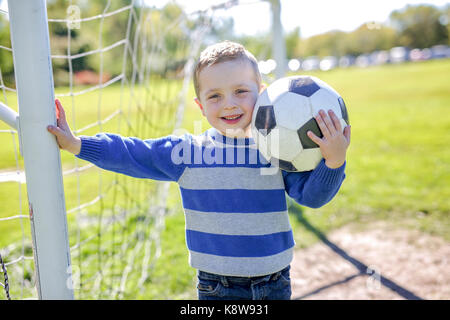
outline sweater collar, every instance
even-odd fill
[[[213,128],[211,128],[206,131],[206,135],[207,135],[218,141],[222,142],[223,144],[230,145],[251,145],[255,144],[254,139],[252,138],[238,138],[228,137],[220,133],[217,129]]]

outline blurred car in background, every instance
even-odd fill
[[[380,65],[385,64],[390,62],[390,56],[389,52],[384,50],[379,50],[381,51],[376,51],[370,54],[370,60],[371,64],[376,65]]]
[[[339,67],[344,68],[350,67],[351,66],[355,64],[355,60],[356,60],[354,56],[348,55],[346,55],[339,58]]]
[[[301,66],[301,61],[298,59],[290,59],[288,63],[288,66],[289,70],[294,72],[299,70]]]
[[[409,57],[410,49],[406,47],[394,47],[389,51],[390,57],[390,62],[393,63],[400,63],[404,62],[409,61]]]
[[[327,56],[321,60],[319,66],[322,71],[327,71],[336,68],[338,65],[338,60],[336,57],[332,56]]]
[[[432,47],[431,46],[432,59],[441,59],[450,57],[450,53],[449,48],[447,45],[436,45]]]
[[[310,71],[319,69],[320,63],[319,57],[313,56],[305,59],[302,63],[301,68],[306,71]]]
[[[443,59],[450,58],[450,47],[447,45],[437,45],[430,48],[416,48],[412,49],[405,47],[395,47],[389,50],[380,50],[369,53],[363,53],[358,56],[346,55],[340,57],[332,56],[327,56],[323,58],[312,56],[308,57],[303,60],[300,58],[288,60],[288,66],[290,71],[294,72],[302,70],[307,71],[321,70],[326,71],[336,68],[347,68],[351,66],[356,66],[362,68],[393,63],[416,62],[434,59]],[[267,61],[261,61],[260,69],[262,66],[266,74],[273,71],[275,61],[270,59]]]
[[[361,68],[365,68],[370,66],[371,64],[371,59],[370,54],[362,54],[357,57],[356,56],[355,65]]]
[[[409,56],[410,61],[416,62],[418,61],[422,61],[431,59],[432,55],[431,49],[427,48],[423,49],[416,48],[412,50],[411,49]]]

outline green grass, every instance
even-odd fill
[[[385,220],[396,226],[409,227],[440,236],[450,241],[450,201],[450,151],[448,147],[450,143],[450,115],[447,110],[450,103],[450,79],[448,75],[450,68],[450,60],[362,69],[338,70],[330,72],[314,74],[330,84],[340,92],[346,102],[352,127],[352,137],[347,160],[346,178],[338,195],[331,203],[317,210],[304,209],[304,216],[313,224],[325,232],[354,221],[362,226],[373,220]],[[298,242],[302,244],[303,229],[297,233]]]
[[[306,220],[324,233],[350,223],[365,228],[373,221],[381,220],[388,221],[393,226],[415,229],[450,240],[450,141],[450,116],[448,109],[450,102],[450,60],[400,65],[390,65],[365,69],[354,68],[312,73],[330,84],[343,96],[348,108],[352,130],[352,137],[347,159],[346,178],[337,196],[327,205],[318,209],[303,208],[293,204],[290,217],[298,247],[307,247],[318,240],[301,221]],[[150,275],[143,290],[137,289],[135,277],[130,275],[124,299],[172,299],[195,298],[195,270],[189,267],[184,235],[184,219],[177,186],[172,184],[170,190],[169,211],[161,237],[162,254],[149,271]],[[93,168],[81,174],[83,186],[80,190],[80,199],[90,199],[116,180],[142,206],[141,211],[145,212],[148,194],[154,192],[154,184],[143,184],[134,179],[126,179]],[[128,217],[103,238],[100,245],[96,242],[84,246],[82,257],[93,256],[96,261],[85,274],[95,273],[102,262],[108,261],[109,250],[125,242],[137,245],[142,212]],[[26,189],[21,185],[21,208],[19,200],[19,185],[15,183],[0,183],[0,217],[27,212]],[[151,119],[148,130],[143,130],[142,113],[124,110],[124,115],[142,127],[139,131],[143,138],[156,136],[165,130],[159,123],[170,122],[171,109],[162,114],[162,106],[146,111]],[[120,207],[130,206],[129,199],[117,191],[116,196],[112,190],[102,201],[91,208],[93,218],[85,232],[97,231],[99,221],[115,215],[110,210],[99,216],[101,205],[108,208],[114,203]],[[97,119],[98,96],[79,96],[76,101],[76,124],[79,129]],[[188,100],[183,127],[191,132],[200,127],[204,130],[210,127],[193,102]],[[0,249],[22,237],[19,221],[0,222]],[[14,168],[16,163],[12,156],[13,145],[11,135],[0,133],[0,144],[5,147],[0,150],[0,168]],[[102,92],[101,119],[115,110],[120,95],[118,87],[112,87]],[[77,205],[77,178],[65,176],[65,188],[67,208]],[[114,282],[105,278],[102,288],[106,291],[114,289],[126,263],[118,261],[114,267]],[[179,86],[179,82],[166,87],[157,81],[153,86],[164,96],[173,96]],[[127,133],[127,127],[123,121],[120,127],[113,121],[101,127],[103,131]],[[76,244],[76,213],[69,214],[69,227],[71,231],[71,245]],[[74,157],[62,151],[63,167],[73,167]],[[72,118],[71,99],[61,99],[68,110],[68,116]],[[92,128],[82,134],[95,134],[100,128]],[[25,234],[29,234],[29,223],[24,223]],[[82,297],[90,298],[89,293],[83,292]]]

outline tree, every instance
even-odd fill
[[[415,6],[408,5],[404,9],[391,12],[390,19],[394,26],[399,31],[399,44],[413,48],[424,48],[432,46],[436,44],[443,44],[448,42],[448,30],[441,22],[441,13],[439,9],[431,5],[421,5]]]
[[[445,8],[443,9],[443,13],[440,18],[441,23],[446,26],[447,30],[447,42],[449,46],[450,44],[450,4],[447,4]]]
[[[12,52],[4,49],[0,48],[0,75],[4,83],[8,88],[14,86],[13,61]],[[11,48],[10,34],[9,27],[9,23],[4,16],[0,13],[0,46],[3,46],[7,48]]]
[[[381,25],[377,25],[377,27],[372,27],[371,24],[362,24],[359,28],[352,32],[348,34],[345,40],[345,50],[347,54],[356,55],[365,53],[369,53],[378,50],[388,50],[393,47],[397,45],[397,38],[395,30],[389,27]]]
[[[234,40],[239,43],[245,46],[245,48],[251,52],[258,60],[265,60],[271,58],[272,56],[271,36],[270,33],[265,33],[254,36],[246,36],[248,35],[238,37]]]
[[[312,56],[317,56],[321,57],[333,55],[338,56],[342,55],[346,53],[345,44],[346,43],[345,39],[348,35],[344,32],[340,31],[331,31],[326,33],[320,34],[301,41],[300,45],[297,51],[300,54],[298,55],[303,57]]]
[[[300,35],[300,27],[296,27],[295,29],[290,32],[286,34],[285,38],[286,46],[286,51],[287,57],[288,59],[292,59],[297,57],[297,53],[296,51],[300,43],[301,38]]]

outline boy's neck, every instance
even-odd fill
[[[241,129],[231,130],[233,129],[227,129],[226,132],[222,132],[222,131],[216,128],[214,128],[217,132],[224,136],[228,138],[247,139],[252,137],[251,132],[251,128],[249,125],[245,130]]]

